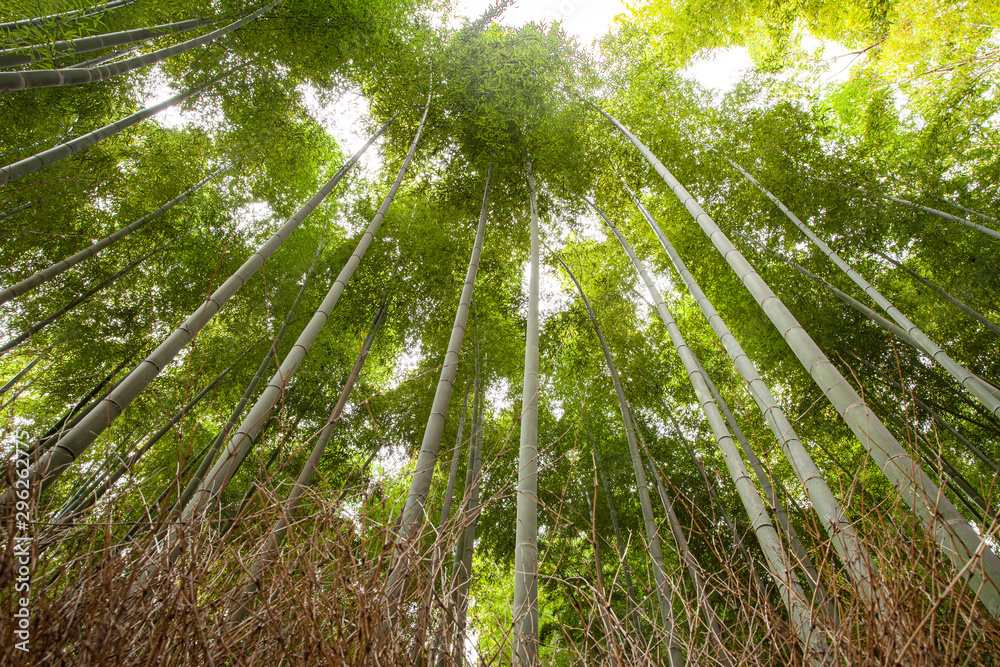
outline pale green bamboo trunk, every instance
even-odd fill
[[[916,340],[921,349],[943,368],[954,377],[957,382],[977,398],[996,416],[1000,416],[1000,389],[987,384],[953,359],[900,311],[872,285],[848,264],[779,200],[752,176],[735,163],[727,159],[728,162],[764,193],[767,198],[774,202],[786,217],[860,288],[888,314],[896,324]]]
[[[119,120],[76,138],[0,168],[0,186],[7,184],[39,170],[69,156],[84,150],[99,142],[141,122],[203,91],[220,80],[221,76],[213,79],[203,86],[180,93]]]
[[[184,42],[104,66],[75,69],[71,68],[12,72],[0,72],[0,93],[33,88],[84,84],[98,82],[146,66],[155,64],[174,56],[215,41],[255,20],[278,5],[283,0],[277,0],[260,8],[248,16],[209,33]]]
[[[1000,326],[990,320],[928,279],[917,273],[902,263],[877,250],[873,251],[894,266],[901,269],[914,279],[930,289],[950,303],[951,303],[964,312],[975,319],[996,335],[1000,336]]]
[[[527,667],[536,665],[538,661],[537,561],[538,557],[537,534],[537,439],[539,367],[538,293],[539,289],[539,237],[536,193],[530,158],[526,163],[529,198],[531,237],[529,288],[521,417],[516,520],[513,614],[512,663],[515,667]]]
[[[438,533],[441,534],[445,527],[449,518],[451,506],[453,502],[454,492],[457,480],[457,474],[463,443],[464,426],[468,407],[469,389],[467,385],[458,424],[455,446],[449,471],[448,481],[442,505],[441,513],[438,525]]]
[[[480,360],[478,340],[478,330],[475,336],[475,368],[472,433],[468,458],[464,491],[464,505],[459,525],[460,531],[455,550],[451,588],[451,607],[444,621],[444,638],[452,643],[439,656],[438,665],[445,665],[450,655],[451,664],[462,665],[463,661],[467,615],[468,594],[471,583],[473,553],[478,523],[479,497],[481,478],[482,416],[481,407],[482,401]]]
[[[949,202],[956,207],[985,221],[992,222],[1000,222],[994,217],[992,217],[981,212],[967,207],[956,202]]]
[[[807,371],[834,406],[902,497],[911,507],[958,571],[967,579],[980,600],[994,616],[1000,615],[1000,560],[948,500],[939,494],[937,487],[912,459],[853,388],[826,357],[805,330],[704,210],[652,153],[630,132],[611,116],[601,111],[643,156],[675,194],[752,295]]]
[[[388,127],[395,118],[394,116],[294,215],[283,225],[179,327],[169,336],[94,410],[71,431],[67,433],[47,455],[30,469],[31,484],[41,483],[45,488],[109,427],[130,404],[219,311],[234,294],[239,290],[312,211],[319,205],[366,150]],[[0,500],[0,504],[10,501],[12,496],[7,491]]]
[[[102,250],[161,216],[190,197],[215,177],[229,168],[228,165],[217,170],[201,181],[155,210],[65,259],[51,265],[7,288],[0,291],[0,305],[24,294],[81,262],[96,255]]]
[[[9,35],[25,29],[54,25],[90,17],[137,2],[139,0],[113,0],[113,1],[90,7],[45,16],[0,23],[0,33]]]
[[[441,371],[411,482],[402,513],[390,569],[386,582],[386,590],[390,600],[399,602],[405,591],[407,575],[419,544],[420,529],[424,523],[425,509],[442,436],[448,406],[458,367],[461,348],[476,281],[489,212],[494,167],[492,163],[486,175],[486,182],[476,234],[461,294]]]
[[[416,664],[424,664],[423,648],[426,637],[425,629],[431,616],[431,609],[439,574],[443,575],[444,569],[443,546],[446,542],[445,530],[449,520],[463,444],[464,427],[468,408],[468,401],[471,387],[467,382],[460,414],[455,445],[452,456],[448,479],[437,529],[433,558],[429,572],[427,590],[420,610],[421,620],[417,624],[417,640],[411,653],[411,663]],[[426,665],[434,665],[441,646],[441,633],[436,632],[426,661]]]
[[[216,22],[220,19],[199,18],[150,27],[103,34],[24,47],[18,47],[0,51],[0,68],[30,65],[39,60],[48,57],[59,57],[144,41],[160,36],[185,32]]]
[[[69,68],[75,69],[84,68],[89,68],[97,65],[101,65],[110,61],[117,60],[126,56],[130,53],[136,52],[139,46],[132,46],[109,54],[95,57],[69,66]]]
[[[252,448],[267,418],[281,398],[286,388],[334,309],[379,229],[405,177],[417,148],[430,107],[431,94],[429,93],[421,121],[408,152],[401,165],[394,181],[369,225],[359,240],[354,251],[332,284],[323,300],[288,352],[270,381],[233,435],[201,485],[181,514],[183,522],[196,516],[218,498]]]
[[[855,586],[868,602],[884,607],[885,603],[872,582],[874,567],[850,520],[801,441],[787,416],[760,375],[755,365],[699,285],[656,221],[642,203],[626,185],[629,196],[656,235],[684,283],[733,362],[766,423],[780,445],[785,456],[812,502],[813,506]],[[594,207],[624,244],[624,238],[603,212]],[[773,506],[777,509],[777,500],[772,490],[770,497]],[[763,486],[766,476],[757,474]],[[748,442],[743,449],[751,450]]]
[[[662,623],[667,637],[669,661],[671,667],[681,667],[686,661],[678,640],[673,608],[674,591],[664,566],[659,530],[653,513],[648,484],[645,474],[632,423],[627,406],[627,402],[614,361],[595,314],[578,280],[563,260],[556,255],[556,257],[577,288],[599,340],[614,387],[620,410],[635,474],[649,550],[653,563],[653,571],[658,604]]]
[[[888,200],[927,212],[947,220],[961,224],[993,238],[1000,239],[1000,232],[957,216],[932,208],[918,204],[902,199],[890,196],[885,196]]]
[[[610,227],[631,260],[653,299],[657,312],[667,329],[671,340],[682,361],[739,495],[765,557],[770,572],[780,592],[789,614],[793,629],[799,637],[809,662],[817,665],[823,662],[827,647],[823,637],[816,631],[812,608],[795,575],[795,569],[783,547],[780,538],[752,481],[731,435],[709,389],[698,361],[681,334],[659,291],[641,262],[617,228],[608,221]]]
[[[235,616],[238,623],[250,612],[250,605],[259,588],[262,577],[273,561],[289,528],[289,522],[294,519],[297,509],[306,490],[310,485],[320,462],[353,389],[363,368],[377,334],[385,320],[388,308],[387,303],[383,302],[380,306],[364,340],[358,357],[349,375],[339,399],[333,409],[327,422],[317,438],[309,457],[303,466],[283,506],[268,535],[265,539],[251,568],[249,579],[244,588],[244,593],[247,598],[239,608]]]

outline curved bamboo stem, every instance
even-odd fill
[[[477,230],[439,379],[423,436],[420,449],[400,520],[400,524],[389,573],[386,580],[386,591],[391,600],[400,600],[405,592],[409,558],[415,548],[420,529],[424,522],[426,504],[439,449],[447,411],[456,375],[469,312],[471,307],[490,207],[490,198],[493,181],[494,163],[488,169]]]
[[[0,32],[9,34],[25,29],[58,24],[90,17],[137,2],[139,0],[113,0],[103,4],[40,17],[36,17],[14,21],[0,23]]]
[[[0,51],[0,68],[31,65],[35,62],[48,56],[58,57],[86,52],[148,40],[155,37],[189,31],[207,25],[218,22],[217,18],[198,18],[150,27],[103,34],[24,47],[17,47]]]
[[[72,430],[65,435],[29,472],[32,484],[39,483],[45,488],[114,422],[118,417],[146,387],[202,329],[226,303],[253,275],[313,210],[320,204],[367,149],[388,127],[396,116],[392,117],[305,205],[284,224],[180,326],[161,343],[104,401]],[[0,500],[0,504],[10,502],[12,496],[8,492]]]
[[[611,377],[623,422],[635,474],[650,555],[653,562],[653,572],[661,620],[668,638],[669,664],[673,667],[681,667],[687,663],[678,640],[673,607],[674,590],[664,566],[659,530],[656,520],[653,514],[648,484],[644,470],[624,392],[614,360],[592,307],[583,290],[582,286],[568,266],[559,256],[555,256],[576,287],[601,345],[607,367]]]
[[[86,84],[101,81],[145,66],[152,65],[171,57],[212,42],[244,26],[278,5],[282,0],[275,1],[262,7],[249,15],[212,32],[181,43],[104,66],[76,69],[70,68],[43,70],[32,70],[17,72],[0,72],[0,93],[33,88]]]
[[[156,219],[187,199],[218,175],[229,169],[228,164],[212,173],[204,179],[157,209],[74,254],[39,271],[0,292],[0,305],[28,292],[39,285],[59,275],[63,272],[79,263],[96,255],[105,248]]]
[[[699,362],[686,342],[655,284],[629,244],[610,221],[606,219],[650,293],[659,316],[666,327],[670,338],[682,361],[713,434],[765,557],[768,568],[780,592],[789,614],[792,625],[798,635],[810,662],[820,663],[827,648],[822,636],[816,632],[812,609],[804,592],[798,582],[793,565],[784,550],[776,528],[772,523],[758,492],[752,481],[716,403],[709,390]]]
[[[187,520],[200,512],[219,496],[254,445],[267,418],[277,404],[302,361],[325,324],[371,244],[399,189],[412,161],[430,108],[431,94],[429,93],[423,116],[413,141],[394,181],[369,225],[361,236],[355,249],[332,284],[323,300],[281,363],[279,368],[247,414],[198,490],[183,511],[182,519]]]
[[[956,361],[932,340],[862,276],[849,265],[817,235],[779,200],[753,177],[734,162],[724,158],[728,162],[764,193],[765,196],[777,205],[784,215],[860,288],[891,317],[893,321],[916,341],[921,349],[950,374],[954,377],[957,382],[975,396],[996,416],[1000,416],[1000,389],[987,384]]]
[[[537,532],[537,471],[538,459],[537,438],[539,370],[539,321],[538,310],[539,288],[539,237],[537,204],[534,178],[531,169],[531,162],[529,158],[525,163],[529,194],[531,239],[529,287],[522,399],[516,516],[512,654],[512,664],[517,667],[535,666],[538,661],[538,620],[537,597],[538,557]]]
[[[938,493],[938,488],[913,460],[859,395],[827,358],[801,325],[712,219],[646,146],[614,118],[599,110],[628,140],[661,177],[741,280],[807,371],[834,406],[903,499],[908,503],[957,570],[967,579],[979,599],[994,616],[1000,616],[1000,560],[949,501]]]
[[[103,140],[139,123],[170,107],[180,103],[213,85],[222,78],[223,74],[200,87],[183,92],[128,116],[122,120],[116,121],[79,137],[0,168],[0,185],[5,185],[88,148]]]
[[[701,311],[729,355],[770,430],[779,443],[788,462],[809,496],[825,530],[846,567],[853,582],[868,602],[877,602],[883,609],[886,603],[878,594],[871,580],[874,567],[849,518],[801,441],[786,414],[777,401],[755,365],[699,285],[656,221],[631,190],[625,185],[630,197],[656,235]],[[622,243],[627,246],[623,236],[602,211],[592,204]],[[626,248],[635,263],[637,259],[632,250]]]

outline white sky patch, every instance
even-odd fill
[[[646,288],[644,282],[636,289],[625,293],[626,298],[634,304],[636,308],[638,318],[642,321],[647,321],[651,319],[659,317],[651,301],[651,298]],[[654,276],[654,283],[658,282]]]
[[[400,478],[405,468],[414,462],[412,458],[407,453],[407,448],[400,444],[394,445],[389,442],[388,447],[383,447],[380,451],[375,460],[376,466],[382,478],[393,480]]]
[[[681,72],[684,76],[694,79],[703,87],[718,95],[724,94],[734,89],[742,77],[751,69],[753,62],[746,48],[742,47],[729,47],[720,49],[715,49],[694,60]]]
[[[586,213],[577,217],[576,221],[581,238],[602,243],[608,240],[605,231],[604,224],[598,216],[588,209]]]
[[[210,110],[208,114],[182,109],[180,105],[175,104],[160,112],[153,117],[161,126],[174,130],[189,126],[193,126],[207,129],[211,126],[221,124],[224,118],[221,108],[217,107]],[[159,66],[154,66],[150,71],[143,86],[143,97],[139,100],[140,104],[146,107],[162,102],[183,91],[174,90],[170,87],[168,78],[164,75]]]
[[[365,98],[355,91],[346,91],[336,101],[326,104],[320,99],[320,91],[308,84],[300,84],[296,90],[302,94],[302,103],[308,112],[338,143],[343,151],[349,155],[359,150],[370,137],[365,127],[365,121],[370,115],[370,106]],[[381,155],[373,146],[361,157],[359,164],[368,176],[374,176],[382,167]]]
[[[799,49],[806,54],[806,61],[811,63],[807,70],[790,70],[785,76],[806,88],[841,84],[849,80],[854,70],[866,60],[868,54],[857,54],[847,47],[837,42],[821,39],[812,34],[804,27],[798,27]],[[755,65],[746,47],[732,46],[701,51],[682,71],[683,75],[696,81],[703,87],[718,96],[732,91],[739,82]],[[897,102],[897,107],[905,103],[904,99]]]
[[[419,338],[409,343],[397,359],[392,377],[389,382],[389,390],[395,389],[413,373],[417,368],[422,357],[421,352],[421,348]]]
[[[849,79],[853,68],[861,64],[867,58],[867,54],[856,55],[848,48],[837,42],[820,39],[803,29],[800,38],[800,45],[802,49],[814,53],[819,62],[828,62],[829,66],[827,73],[823,74],[820,79],[824,85],[843,83]]]
[[[259,228],[262,223],[270,219],[274,216],[274,212],[270,205],[266,202],[255,201],[243,205],[237,208],[233,213],[233,218],[236,223],[236,228],[241,231],[248,228],[252,229]]]
[[[99,196],[101,197],[96,197],[91,200],[91,204],[93,208],[99,211],[110,213],[114,211],[113,203],[110,197],[106,196]]]
[[[558,277],[543,264],[540,266],[539,285],[539,327],[552,316],[567,309],[571,301],[570,297],[562,291]],[[522,276],[522,293],[527,295],[529,289],[530,263],[525,261]],[[525,301],[520,309],[520,316],[527,318],[527,301]]]
[[[513,404],[510,394],[511,388],[510,382],[505,378],[500,378],[492,385],[487,388],[485,392],[485,398],[496,413],[509,409]]]
[[[478,648],[479,634],[475,626],[471,625],[467,631],[467,635],[465,639],[465,652],[467,661],[471,664],[479,664],[479,655]],[[470,608],[476,604],[474,598],[470,603]]]

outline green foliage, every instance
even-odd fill
[[[427,418],[471,250],[488,166],[495,164],[495,185],[476,291],[428,511],[438,516],[464,389],[473,382],[473,341],[478,340],[485,395],[482,497],[470,615],[483,654],[506,654],[515,521],[516,448],[523,367],[528,216],[524,161],[533,160],[545,238],[539,412],[540,592],[542,655],[554,665],[603,632],[596,617],[580,629],[601,557],[605,582],[615,580],[621,566],[611,526],[612,507],[631,546],[625,558],[644,600],[652,592],[635,480],[610,379],[589,318],[552,254],[557,251],[579,276],[615,357],[641,433],[664,468],[693,551],[713,587],[710,596],[728,628],[746,627],[746,608],[723,592],[750,580],[720,517],[724,508],[743,535],[749,527],[718,448],[705,429],[691,382],[622,250],[585,209],[578,196],[595,197],[653,272],[688,342],[733,408],[761,458],[802,509],[792,513],[814,555],[825,552],[804,493],[731,362],[620,183],[638,192],[765,378],[864,536],[891,518],[899,530],[915,532],[892,505],[892,489],[688,213],[590,106],[591,99],[620,118],[689,188],[877,413],[902,420],[889,426],[909,448],[922,432],[991,504],[1000,500],[992,471],[910,399],[916,394],[995,460],[1000,452],[1000,424],[934,366],[780,260],[791,259],[858,298],[863,298],[720,154],[746,168],[957,359],[990,381],[1000,379],[1000,341],[874,253],[888,253],[996,321],[1000,271],[994,239],[881,197],[889,194],[965,216],[952,201],[992,215],[999,210],[995,56],[990,54],[992,3],[909,2],[783,3],[650,0],[622,19],[596,55],[582,50],[556,25],[501,26],[504,3],[458,28],[439,27],[436,4],[382,0],[286,0],[266,16],[217,44],[97,85],[40,89],[0,95],[0,161],[7,164],[120,119],[162,94],[222,79],[186,104],[181,120],[147,121],[0,190],[0,286],[13,284],[153,210],[225,163],[232,169],[157,221],[0,309],[0,328],[9,340],[138,257],[172,239],[176,242],[0,359],[0,384],[41,354],[44,360],[0,399],[1,450],[8,454],[15,426],[39,437],[125,358],[115,380],[128,373],[327,180],[352,151],[311,112],[313,98],[335,111],[357,93],[368,107],[359,136],[400,112],[368,169],[352,173],[41,500],[42,511],[58,508],[102,465],[114,463],[232,363],[229,376],[154,447],[82,522],[98,525],[105,511],[128,523],[216,436],[284,319],[320,242],[319,262],[277,353],[282,359],[349,257],[411,142],[428,92],[432,108],[414,165],[363,262],[222,500],[222,517],[231,519],[250,484],[264,480],[251,512],[286,494],[337,399],[377,306],[387,298],[390,313],[319,467],[311,509],[351,487],[340,516],[345,525],[361,514],[389,531],[398,515]],[[254,4],[149,0],[84,20],[31,29],[24,38],[37,43],[200,16],[245,16]],[[710,49],[747,46],[757,67],[722,98],[684,77],[683,67]],[[810,91],[808,81],[824,68],[802,47],[805,32],[852,49],[871,47],[846,79]],[[3,20],[77,7],[77,3],[16,0],[0,9]],[[261,536],[252,522],[237,522],[229,538],[250,556]],[[622,620],[630,610],[620,581],[606,584],[608,608]],[[595,489],[594,449],[603,459],[611,494]],[[52,549],[52,568],[74,561],[69,543]],[[667,539],[668,570],[679,573],[681,561]],[[173,35],[139,47],[144,52],[182,39]],[[684,442],[708,471],[710,493]],[[696,617],[677,599],[682,625]],[[59,57],[37,67],[71,65]]]

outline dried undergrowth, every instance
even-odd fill
[[[34,559],[29,657],[14,649],[12,615],[16,607],[9,530],[0,580],[0,663],[50,665],[372,665],[451,664],[467,657],[482,665],[509,664],[509,610],[483,604],[473,587],[470,636],[479,638],[476,652],[465,650],[465,640],[452,638],[451,556],[460,526],[455,518],[438,535],[428,526],[420,553],[407,554],[408,584],[402,601],[382,588],[393,557],[391,507],[368,487],[347,494],[356,501],[345,506],[332,491],[312,494],[251,603],[252,612],[238,623],[234,612],[249,601],[245,589],[254,556],[280,506],[278,493],[266,491],[223,539],[214,520],[184,527],[182,556],[168,568],[162,538],[147,530],[124,548],[119,541],[127,529],[126,517],[117,515],[112,505],[63,534]],[[881,613],[855,595],[814,525],[801,526],[826,592],[836,604],[817,609],[817,631],[828,639],[827,664],[880,665],[991,665],[1000,653],[1000,624],[975,603],[971,591],[940,558],[939,552],[899,507],[874,507],[858,522],[880,571],[874,575],[888,603]],[[546,505],[554,531],[577,539],[542,543],[543,598],[563,597],[558,630],[544,633],[541,654],[546,664],[573,665],[667,664],[667,638],[653,609],[649,572],[633,572],[639,593],[638,630],[629,615],[623,575],[614,542],[587,524],[591,517],[571,515],[567,504]],[[790,665],[806,663],[774,588],[757,561],[762,586],[755,585],[750,568],[709,513],[679,499],[691,517],[690,540],[704,540],[716,562],[701,573],[720,621],[724,651],[709,638],[690,580],[674,559],[670,577],[676,589],[675,638],[692,665]],[[512,492],[509,484],[484,501],[485,505]],[[53,537],[38,525],[38,535]]]

